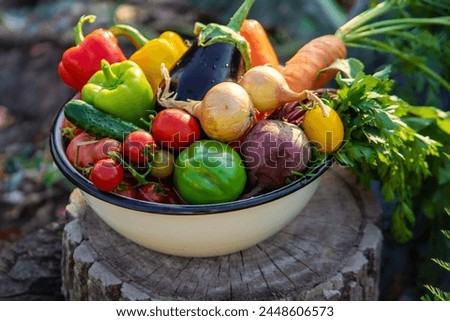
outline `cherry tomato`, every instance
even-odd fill
[[[93,149],[97,141],[96,138],[90,135],[85,132],[82,132],[73,138],[68,145],[66,149],[66,155],[70,163],[77,168],[83,168],[91,166],[96,162],[93,158]]]
[[[114,139],[108,138],[101,138],[95,145],[92,152],[93,152],[93,158],[95,162],[99,161],[101,159],[109,158],[109,153],[111,152],[115,152],[121,154],[122,152],[122,144],[118,141]]]
[[[156,144],[154,138],[149,132],[143,131],[136,131],[132,132],[126,137],[124,141],[123,148],[124,156],[132,162],[139,165],[144,165],[148,162],[152,160],[152,156],[156,149]]]
[[[83,132],[84,131],[76,127],[75,125],[65,118],[64,117],[63,122],[61,127],[62,135],[63,137],[69,140],[72,140],[74,137]]]
[[[104,192],[109,192],[114,190],[119,184],[123,180],[124,171],[122,165],[116,161],[108,158],[109,159],[102,159],[95,163],[90,173],[89,178],[97,189]]]
[[[320,107],[317,106],[306,112],[302,125],[305,133],[310,142],[316,145],[321,152],[328,153],[332,153],[339,149],[344,139],[344,127],[341,119],[338,113],[333,109],[329,108],[329,116],[325,117]]]
[[[167,194],[168,194],[166,199],[168,204],[185,204],[185,202],[183,202],[177,193],[172,189],[170,189]]]
[[[197,120],[190,114],[180,109],[174,108],[170,108],[160,111],[155,117],[152,124],[152,134],[157,142],[163,147],[173,149],[177,149],[187,147],[192,143],[200,138],[200,127]]]
[[[165,203],[166,198],[167,194],[167,190],[159,183],[151,182],[149,183],[138,187],[138,191],[137,195],[138,199],[151,202],[164,203]]]
[[[172,153],[166,150],[159,150],[155,152],[153,161],[152,162],[152,168],[150,174],[154,177],[163,179],[169,177],[173,173],[174,167],[174,157]]]
[[[134,182],[130,180],[125,178],[119,184],[114,191],[114,193],[131,198],[137,198],[137,192],[135,187],[134,186]]]
[[[170,188],[166,187],[160,183],[154,182],[149,183],[138,187],[137,198],[141,200],[159,203],[174,204],[178,203],[175,193]]]

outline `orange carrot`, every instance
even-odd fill
[[[291,89],[296,92],[301,92],[304,90],[312,90],[321,88],[336,75],[337,71],[332,70],[324,72],[319,75],[321,70],[329,66],[337,59],[344,59],[346,56],[346,47],[343,41],[338,37],[334,35],[325,35],[314,39],[306,44],[301,48],[297,52],[291,59],[287,61],[283,69],[282,73]]]
[[[252,66],[256,66],[268,64],[275,68],[281,72],[279,61],[276,53],[264,28],[259,21],[252,19],[246,19],[243,24],[240,30],[240,34],[246,39],[249,44],[250,48],[250,54]]]

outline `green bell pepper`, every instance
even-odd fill
[[[153,91],[142,69],[134,62],[128,60],[110,65],[106,60],[101,60],[101,69],[93,75],[85,86],[83,86],[81,94],[84,101],[107,113],[127,121],[131,122],[140,127],[143,127],[145,123],[140,119],[148,119],[149,112],[155,108]]]
[[[229,146],[221,142],[210,140],[198,140],[182,151],[179,155],[175,163],[174,176],[174,184],[181,197],[189,204],[209,204],[226,202],[236,200],[241,194],[245,188],[247,177],[244,165],[242,160],[238,153]]]

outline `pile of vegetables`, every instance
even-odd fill
[[[246,19],[254,0],[245,0],[227,24],[196,24],[194,33],[198,36],[191,42],[185,41],[176,33],[168,30],[155,39],[148,40],[136,29],[127,25],[115,25],[107,30],[99,29],[84,37],[81,32],[83,24],[94,20],[95,16],[83,16],[75,28],[76,46],[65,51],[58,69],[62,80],[79,93],[64,106],[62,133],[67,143],[66,154],[70,162],[100,190],[146,201],[179,204],[205,204],[227,202],[269,191],[309,176],[331,157],[357,172],[366,186],[373,179],[380,179],[385,198],[398,200],[393,222],[393,234],[401,241],[409,240],[414,222],[414,214],[411,204],[414,192],[430,173],[427,161],[430,156],[439,156],[440,143],[418,133],[399,118],[413,108],[408,103],[390,94],[393,84],[389,79],[388,68],[373,75],[365,74],[362,63],[347,56],[346,46],[368,46],[383,51],[381,44],[368,38],[379,33],[395,31],[399,37],[410,28],[426,24],[449,25],[449,16],[426,19],[393,19],[370,23],[374,19],[392,10],[407,7],[407,1],[386,1],[355,18],[337,31],[335,35],[325,35],[306,44],[282,67],[262,25],[255,19]],[[117,42],[118,36],[126,36],[136,47],[136,52],[126,59]],[[447,87],[447,82],[420,63],[419,68]],[[337,88],[323,88],[332,78],[336,78]],[[383,48],[401,58],[407,55],[388,49]]]

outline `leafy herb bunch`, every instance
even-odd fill
[[[449,157],[443,150],[444,146],[441,142],[421,134],[407,123],[428,124],[439,121],[444,135],[450,135],[450,115],[433,107],[415,107],[391,93],[394,83],[389,77],[390,67],[370,75],[363,73],[363,63],[353,58],[343,61],[338,61],[335,66],[341,70],[336,78],[339,88],[337,92],[338,98],[329,102],[341,117],[345,128],[345,143],[334,156],[338,163],[349,167],[357,174],[362,185],[369,187],[372,180],[378,180],[381,185],[381,191],[386,201],[396,201],[391,227],[392,234],[397,241],[403,243],[408,241],[414,236],[412,231],[416,220],[414,200],[427,188],[423,184],[429,177],[434,176],[443,186],[449,182],[450,178],[440,179],[441,172],[450,169]],[[450,201],[444,197],[441,201],[445,203]],[[431,168],[431,164],[439,168]],[[433,212],[433,207],[429,212]]]

